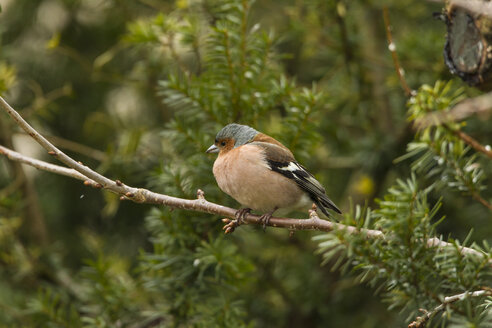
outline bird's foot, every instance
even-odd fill
[[[244,219],[246,215],[250,213],[252,209],[250,208],[241,208],[235,212],[235,216],[237,221],[237,224],[238,226],[242,224]]]
[[[308,210],[309,216],[309,218],[319,218],[317,212],[317,207],[315,203],[313,203],[311,209]]]
[[[229,234],[231,233],[239,226],[243,223],[245,216],[251,212],[251,208],[242,208],[238,210],[237,210],[235,214],[235,220],[232,220],[228,218],[221,219],[225,224],[223,228],[225,234]]]
[[[221,221],[225,224],[223,227],[224,233],[227,234],[234,232],[235,228],[239,226],[239,225],[237,222],[237,220],[232,220],[228,218],[225,218]]]
[[[263,227],[263,231],[267,230],[266,229],[266,226],[269,225],[270,219],[272,218],[273,214],[277,209],[278,208],[274,208],[271,212],[266,213],[260,216],[260,223],[262,223]]]

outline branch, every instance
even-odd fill
[[[415,121],[415,125],[417,129],[420,129],[438,125],[442,125],[453,133],[477,151],[482,153],[492,159],[492,150],[489,145],[484,146],[467,134],[460,130],[452,129],[446,122],[453,122],[462,120],[474,114],[484,114],[490,112],[492,109],[492,93],[488,93],[477,97],[465,100],[459,103],[450,110],[448,111],[442,111],[430,113]]]
[[[146,189],[128,186],[117,180],[112,180],[96,172],[71,158],[59,150],[36,131],[0,96],[0,105],[17,123],[22,128],[52,155],[73,169],[67,168],[30,158],[4,147],[0,146],[0,154],[7,156],[9,159],[33,166],[40,169],[86,181],[84,184],[102,188],[120,195],[121,200],[128,199],[134,202],[168,206],[174,208],[213,214],[235,219],[236,209],[231,208],[210,202],[205,199],[203,191],[198,190],[196,199],[183,199],[153,192]],[[268,225],[274,227],[292,230],[314,230],[330,232],[334,230],[345,231],[351,234],[361,234],[370,239],[385,239],[389,237],[379,230],[360,228],[320,219],[312,209],[309,219],[301,219],[278,217],[273,217],[269,220]],[[437,238],[431,238],[426,241],[426,246],[439,248],[454,247],[454,244],[443,241]],[[243,219],[243,223],[263,225],[260,216],[247,213]],[[462,254],[483,257],[487,254],[471,248],[460,247],[458,251]],[[237,226],[237,221],[225,219],[226,226],[233,227]]]
[[[443,126],[449,130],[454,134],[464,141],[466,143],[475,149],[476,151],[481,152],[488,156],[488,157],[492,159],[492,151],[489,146],[484,146],[481,144],[476,140],[475,139],[464,132],[458,129],[453,129],[444,123]]]
[[[448,111],[442,111],[430,113],[416,121],[417,128],[424,128],[432,126],[441,125],[442,123],[460,121],[465,119],[474,114],[483,115],[490,113],[492,110],[492,92],[472,98],[464,100],[456,105]]]
[[[404,76],[404,71],[400,65],[398,56],[396,52],[396,47],[393,41],[391,30],[392,30],[390,23],[388,9],[386,6],[383,9],[383,16],[386,32],[388,44],[388,49],[390,50],[392,57],[395,69],[401,85],[407,97],[411,96],[415,93],[408,85]]]
[[[421,129],[433,126],[440,125],[453,133],[477,151],[482,153],[492,159],[492,150],[489,145],[485,146],[461,130],[451,128],[447,123],[461,120],[466,118],[471,115],[476,113],[480,114],[489,112],[492,108],[492,93],[488,93],[477,97],[465,100],[459,103],[450,110],[446,111],[433,112],[428,114],[423,117],[416,120],[414,125],[416,129]]]
[[[74,178],[83,181],[85,185],[91,185],[95,187],[103,188],[121,195],[125,199],[129,199],[135,202],[170,206],[170,207],[214,214],[225,216],[231,218],[235,218],[236,209],[231,208],[210,202],[205,199],[202,191],[198,190],[198,198],[194,200],[183,199],[156,193],[146,189],[132,187],[125,185],[118,180],[114,180],[112,184],[105,187],[95,181],[91,180],[86,176],[75,170],[28,157],[0,145],[0,154],[5,156],[11,160],[26,164],[45,171]],[[362,233],[366,235],[370,238],[384,238],[384,233],[378,230],[358,229],[358,228],[320,219],[317,215],[311,215],[310,219],[299,219],[272,217],[268,226],[283,228],[294,230],[309,230],[330,231],[344,229],[351,233]],[[258,215],[249,214],[245,218],[243,222],[253,224],[262,224]]]
[[[429,312],[424,309],[419,309],[425,314],[421,317],[417,317],[415,321],[414,321],[407,326],[410,328],[417,328],[424,327],[427,321],[441,311],[443,311],[446,307],[448,305],[455,302],[464,300],[468,297],[492,296],[492,290],[488,289],[479,290],[472,292],[466,292],[459,294],[445,297],[442,303]]]
[[[32,166],[38,169],[53,173],[70,177],[80,180],[86,181],[96,187],[97,183],[93,181],[88,179],[87,177],[75,170],[60,166],[52,164],[39,160],[28,157],[17,152],[0,145],[0,154],[4,155],[11,160]]]

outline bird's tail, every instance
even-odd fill
[[[323,197],[316,197],[316,199],[312,199],[317,206],[326,216],[331,217],[330,213],[327,211],[330,209],[340,214],[341,214],[341,210],[327,197]]]

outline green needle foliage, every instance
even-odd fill
[[[407,316],[409,320],[418,316],[419,309],[434,309],[442,303],[444,296],[479,290],[491,284],[490,250],[487,244],[482,247],[471,245],[467,238],[463,243],[452,239],[449,247],[443,248],[429,247],[426,241],[436,235],[436,228],[442,220],[435,220],[440,207],[440,202],[432,206],[428,202],[427,196],[431,189],[419,190],[415,175],[407,181],[398,180],[396,185],[390,188],[384,199],[379,201],[379,208],[375,210],[357,208],[356,212],[347,215],[347,222],[356,221],[359,227],[379,230],[385,233],[385,239],[371,239],[366,237],[364,233],[353,235],[341,230],[334,234],[319,235],[313,238],[319,242],[319,251],[322,255],[325,263],[335,262],[334,269],[339,267],[345,272],[353,271],[358,281],[368,284],[378,292],[391,308],[401,309]],[[451,318],[472,322],[476,324],[490,322],[492,313],[487,306],[487,299],[483,297],[466,299],[445,308],[444,313],[433,313],[434,320],[429,325],[446,323]],[[480,255],[465,255],[460,252],[461,247],[472,247],[478,250]],[[470,312],[466,309],[471,306],[474,310]]]
[[[450,132],[461,129],[459,124],[447,125],[427,128],[417,133],[416,140],[408,144],[406,155],[399,159],[419,157],[412,164],[412,168],[416,173],[424,175],[433,182],[435,187],[445,187],[477,197],[481,190],[485,189],[484,183],[487,179],[478,155],[471,151],[471,147],[456,135]],[[409,112],[410,118],[414,121],[429,113],[447,111],[464,97],[460,90],[450,95],[451,83],[437,82],[434,88],[424,85],[415,97],[410,100]]]
[[[213,156],[204,153],[221,127],[232,122],[250,125],[284,143],[327,189],[327,193],[345,212],[335,219],[358,230],[354,233],[342,228],[329,233],[298,231],[242,226],[231,235],[223,235],[221,218],[207,214],[123,202],[108,192],[90,189],[66,178],[30,171],[1,157],[0,162],[0,327],[393,327],[411,324],[415,327],[487,327],[492,325],[491,252],[489,245],[492,228],[490,177],[492,162],[459,135],[467,132],[485,145],[491,141],[492,129],[481,116],[419,129],[413,124],[431,115],[449,111],[457,103],[476,94],[448,76],[441,59],[445,28],[431,19],[431,12],[440,10],[439,4],[412,0],[386,1],[393,24],[393,37],[409,84],[417,90],[408,100],[403,94],[387,47],[381,4],[369,1],[249,1],[245,0],[155,1],[15,0],[4,5],[0,25],[0,91],[41,133],[63,138],[55,141],[71,155],[111,178],[177,197],[193,199],[201,188],[209,201],[237,208],[238,204],[218,189],[212,174]],[[0,114],[0,144],[29,154],[13,121]],[[447,242],[446,247],[431,246],[429,240]],[[381,231],[382,237],[375,237],[365,229]],[[308,213],[291,213],[292,217],[306,218]]]

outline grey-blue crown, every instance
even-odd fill
[[[251,141],[258,133],[258,131],[248,126],[234,123],[227,125],[218,132],[216,136],[216,140],[228,138],[231,138],[235,140],[235,147],[243,145]]]

